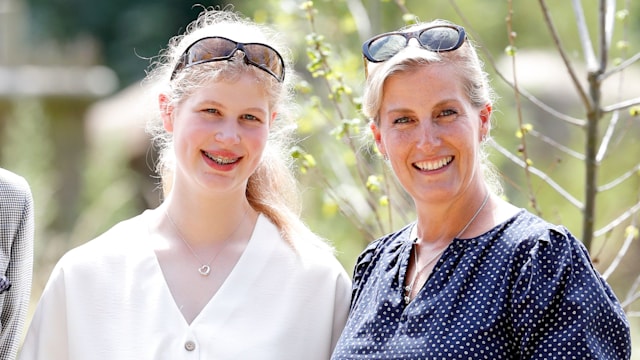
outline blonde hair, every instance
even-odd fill
[[[411,46],[405,48],[385,62],[368,64],[368,76],[365,83],[362,106],[362,110],[365,116],[378,125],[380,120],[380,112],[384,86],[387,79],[396,74],[410,72],[420,67],[426,66],[437,63],[451,63],[455,64],[460,74],[466,94],[473,106],[482,107],[495,101],[496,95],[490,84],[488,74],[484,71],[482,62],[477,53],[474,43],[470,39],[466,39],[461,47],[455,50],[446,52],[434,52]],[[485,182],[491,191],[498,195],[502,194],[503,190],[496,169],[488,159],[488,154],[485,148],[489,138],[480,147],[479,158]],[[410,31],[436,25],[455,25],[449,21],[438,19],[433,21],[420,23],[402,29],[398,31]]]
[[[153,83],[156,91],[168,95],[170,103],[177,104],[184,98],[189,96],[199,87],[213,80],[232,81],[247,73],[256,77],[256,86],[260,86],[266,93],[273,111],[277,112],[277,117],[271,126],[267,143],[259,165],[249,178],[246,190],[246,196],[250,204],[255,210],[264,214],[280,229],[284,238],[293,246],[297,237],[319,239],[300,220],[300,199],[297,180],[292,170],[293,162],[288,150],[292,143],[295,126],[293,119],[293,89],[295,77],[292,71],[291,55],[277,32],[267,26],[256,23],[229,9],[205,8],[194,21],[187,26],[185,33],[170,39],[168,46],[158,57],[147,75],[146,82]],[[256,42],[266,44],[274,48],[283,57],[286,76],[282,82],[260,69],[241,60],[244,55],[241,51],[237,51],[232,60],[210,62],[182,68],[171,81],[171,76],[181,56],[187,47],[200,39],[210,36],[223,36],[239,42]],[[159,158],[156,170],[162,179],[163,191],[166,195],[170,190],[175,165],[172,135],[164,130],[159,112],[147,124],[147,131],[152,135],[159,152]]]

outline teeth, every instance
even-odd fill
[[[415,163],[415,166],[421,170],[423,170],[430,171],[439,169],[445,166],[450,163],[453,159],[453,158],[454,157],[450,156],[437,161],[429,162],[423,162]]]
[[[208,158],[221,165],[225,165],[234,163],[234,162],[238,161],[238,158],[227,158],[214,156],[206,152],[203,152]]]

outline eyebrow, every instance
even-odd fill
[[[198,106],[205,106],[212,105],[216,107],[220,108],[225,111],[228,107],[224,105],[224,104],[220,102],[215,100],[205,99],[205,100],[198,102]],[[245,112],[257,112],[266,116],[269,112],[269,111],[261,107],[251,106],[250,107],[244,108],[240,111]]]

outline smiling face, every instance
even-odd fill
[[[173,134],[176,167],[175,182],[173,186],[176,191],[187,188],[197,188],[207,192],[222,192],[226,194],[233,192],[244,194],[248,178],[255,170],[259,163],[266,145],[271,123],[275,115],[271,111],[267,94],[257,82],[255,76],[246,73],[233,82],[221,81],[212,81],[197,89],[182,101],[174,106],[167,104],[167,100],[160,99],[165,129]]]
[[[381,153],[388,158],[397,178],[416,203],[421,201],[434,202],[447,202],[464,196],[468,190],[479,190],[484,186],[480,169],[479,148],[482,137],[487,134],[491,109],[490,105],[481,108],[473,107],[463,87],[463,82],[455,66],[443,63],[435,63],[428,65],[421,65],[410,70],[394,74],[387,78],[384,84],[378,123],[371,126],[376,143]]]

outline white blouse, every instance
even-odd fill
[[[329,251],[313,246],[302,246],[296,251],[282,239],[277,228],[264,215],[260,216],[246,249],[224,283],[191,324],[187,323],[174,301],[150,243],[146,217],[149,211],[120,223],[99,237],[65,254],[56,265],[45,288],[29,328],[20,356],[22,360],[39,359],[46,360],[69,359],[90,360],[155,359],[253,359],[272,360],[329,359],[346,320],[350,300],[351,282],[343,267]]]

